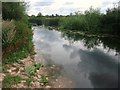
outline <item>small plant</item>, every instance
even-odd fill
[[[33,79],[34,78],[30,77],[26,80],[26,84],[29,86],[33,80]]]
[[[25,67],[25,73],[29,76],[33,76],[35,72],[35,67],[33,65],[29,65],[31,66]]]
[[[34,65],[36,70],[39,70],[40,67],[43,67],[43,65],[39,63],[35,63]]]
[[[3,81],[3,87],[7,87],[5,88],[10,87],[12,86],[10,85],[18,84],[22,79],[20,76],[16,75],[17,76],[8,75],[6,76],[5,77]]]
[[[48,84],[48,77],[45,75],[41,75],[40,84],[41,82],[44,86],[47,82]]]

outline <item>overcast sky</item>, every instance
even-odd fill
[[[113,3],[116,3],[120,0],[24,0],[27,1],[29,6],[28,11],[27,11],[29,15],[36,15],[40,12],[44,15],[58,14],[61,15],[67,15],[74,12],[79,11],[83,11],[89,9],[90,6],[93,6],[95,8],[101,8],[101,12],[103,12],[104,13],[107,8],[109,8],[113,7]]]

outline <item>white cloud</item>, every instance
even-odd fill
[[[28,9],[28,14],[31,15],[33,14],[36,15],[40,12],[44,15],[48,15],[47,14],[49,15],[58,13],[56,14],[59,14],[66,15],[72,12],[79,11],[79,10],[82,11],[86,10],[91,6],[93,6],[95,8],[101,8],[101,11],[104,12],[105,12],[106,9],[109,8],[113,7],[113,3],[116,2],[120,1],[118,0],[24,0],[31,3],[28,4],[30,4],[29,11]]]

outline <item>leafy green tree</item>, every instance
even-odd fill
[[[2,16],[4,20],[8,20],[6,19],[13,20],[11,19],[19,20],[23,19],[26,13],[25,12],[25,3],[21,2],[13,2],[15,3],[11,2],[2,2]]]

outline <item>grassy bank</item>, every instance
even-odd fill
[[[16,21],[13,20],[9,21],[3,21],[2,28],[2,49],[3,55],[2,60],[3,64],[8,63],[18,62],[21,59],[25,57],[29,54],[33,52],[32,37],[32,30],[29,28],[28,27],[25,23],[21,21]]]

